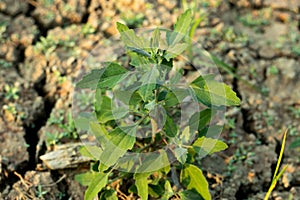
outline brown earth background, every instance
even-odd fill
[[[0,7],[0,199],[83,199],[85,188],[74,180],[74,175],[88,170],[89,166],[86,160],[78,160],[78,152],[72,150],[66,154],[65,166],[55,169],[38,157],[67,145],[71,148],[72,144],[79,141],[71,118],[72,106],[72,93],[83,62],[91,50],[117,33],[115,23],[121,21],[133,28],[161,26],[171,28],[183,9],[182,1],[107,0],[0,0]],[[199,0],[196,5],[197,17],[205,16],[196,31],[193,39],[203,46],[208,51],[232,67],[232,73],[226,72],[223,68],[219,69],[225,82],[230,85],[242,100],[241,107],[227,109],[227,121],[221,137],[230,146],[226,151],[206,157],[199,163],[210,184],[210,189],[213,199],[241,200],[246,199],[262,199],[268,188],[275,168],[280,149],[282,135],[285,129],[289,129],[287,147],[283,161],[288,167],[272,196],[275,200],[300,199],[300,161],[299,148],[288,148],[291,143],[300,137],[300,0],[225,0]],[[193,74],[192,70],[187,67],[185,72]]]

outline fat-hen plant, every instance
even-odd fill
[[[217,120],[216,114],[227,106],[235,106],[240,104],[240,100],[229,86],[216,80],[213,74],[199,76],[191,82],[182,84],[182,69],[176,69],[174,64],[176,60],[188,47],[187,39],[191,24],[191,11],[187,9],[178,19],[174,27],[174,31],[156,28],[148,38],[136,35],[134,31],[123,24],[117,22],[117,27],[122,41],[125,45],[130,61],[129,66],[124,67],[118,62],[105,62],[103,68],[93,70],[79,81],[76,87],[80,89],[95,89],[94,115],[89,116],[85,114],[74,120],[78,129],[85,130],[94,136],[99,145],[92,145],[86,144],[81,150],[82,155],[89,156],[93,161],[90,171],[76,176],[76,180],[88,187],[85,193],[85,199],[90,200],[97,196],[101,199],[124,199],[128,196],[138,196],[143,200],[150,198],[161,199],[177,198],[184,199],[211,199],[208,183],[201,169],[194,164],[196,160],[210,154],[226,149],[227,145],[223,142],[214,138],[206,137],[210,124],[213,120]]]

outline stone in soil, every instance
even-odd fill
[[[31,18],[26,17],[23,15],[18,15],[7,28],[7,34],[11,35],[10,36],[11,41],[14,42],[15,45],[19,45],[19,44],[25,47],[31,45],[34,39],[35,39],[39,32],[37,27],[34,23],[34,20]]]
[[[13,16],[22,13],[26,13],[28,9],[28,5],[26,1],[22,0],[1,0],[0,5],[0,11],[4,13]]]
[[[2,159],[2,164],[11,172],[17,169],[18,166],[23,163],[28,161],[29,158],[27,150],[27,145],[25,139],[24,140],[25,133],[24,129],[22,127],[14,126],[14,124],[5,122],[3,118],[0,118],[0,152]]]
[[[294,60],[294,59],[283,58],[279,58],[272,61],[272,65],[278,69],[278,73],[271,73],[269,70],[267,73],[267,78],[265,82],[269,90],[269,95],[273,102],[279,103],[284,102],[289,105],[291,105],[295,104],[299,101],[300,97],[300,91],[299,93],[300,83],[300,67],[299,69],[300,64],[299,61]]]
[[[37,0],[34,6],[36,7],[36,8],[32,14],[37,20],[44,28],[48,28],[56,26],[59,26],[72,23],[80,23],[82,20],[87,10],[87,2],[89,1],[83,0],[75,0],[59,1],[55,1],[52,3],[48,3],[42,0]]]

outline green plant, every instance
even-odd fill
[[[7,104],[9,105],[3,105],[3,109],[6,110],[12,114],[15,115],[17,114],[17,110],[15,106],[15,104],[11,103]]]
[[[189,36],[187,41],[185,41],[189,44],[187,48],[189,59],[191,59],[193,58],[192,41],[193,38],[196,30],[197,28],[200,24],[202,22],[207,18],[207,14],[200,9],[199,8],[199,3],[195,0],[188,3],[186,0],[182,0],[181,3],[183,10],[188,11],[186,10],[191,10],[192,14],[192,18],[191,25],[190,29],[188,33]],[[202,12],[198,11],[201,10]]]
[[[290,107],[289,108],[289,109],[294,117],[297,119],[300,118],[300,107],[297,108],[292,106]]]
[[[270,9],[263,9],[255,13],[249,13],[245,15],[240,17],[239,20],[239,21],[243,23],[244,26],[254,27],[259,26],[269,25],[270,24],[269,19],[272,13],[272,10]]]
[[[139,14],[133,13],[129,11],[129,13],[128,13],[121,18],[125,21],[127,26],[131,28],[136,28],[141,26],[145,17],[143,13],[137,13]]]
[[[60,142],[61,139],[66,138],[73,139],[77,139],[78,137],[75,126],[74,121],[72,118],[72,116],[71,112],[69,112],[67,113],[67,117],[65,120],[64,113],[59,111],[58,116],[56,116],[53,114],[50,115],[50,117],[47,122],[48,125],[56,125],[59,129],[60,130],[50,133],[51,132],[46,132],[46,141],[47,145],[55,145]]]
[[[290,144],[289,148],[291,149],[295,148],[299,148],[300,146],[300,138],[299,137],[297,138]]]
[[[46,57],[48,57],[53,53],[54,53],[57,48],[59,47],[70,48],[74,48],[75,46],[75,42],[72,38],[68,37],[64,39],[59,39],[57,38],[53,35],[48,35],[47,37],[43,37],[43,36],[38,39],[40,39],[39,43],[38,41],[34,47],[34,49],[36,52],[45,54]]]
[[[262,115],[265,120],[267,127],[272,127],[274,125],[274,121],[275,121],[273,113],[267,112],[269,111],[264,111],[262,114]]]
[[[264,200],[268,200],[273,190],[274,190],[279,179],[283,174],[287,168],[288,166],[289,165],[285,165],[279,173],[279,169],[282,161],[282,158],[284,153],[286,138],[287,134],[287,130],[286,130],[283,137],[282,142],[280,153],[278,158],[276,168],[272,179],[271,184],[265,196]]]
[[[185,10],[192,10],[192,18],[191,27],[188,33],[189,36],[186,42],[189,44],[187,48],[189,60],[193,60],[193,57],[192,40],[194,36],[196,30],[200,23],[206,20],[207,18],[207,13],[204,11],[203,13],[202,9],[199,9],[199,5],[203,7],[207,7],[204,5],[208,5],[213,7],[217,7],[220,5],[221,1],[215,1],[214,4],[216,5],[209,5],[211,2],[207,2],[203,1],[202,0],[200,4],[197,0],[195,0],[188,2],[186,0],[182,0],[181,3],[184,11]],[[248,35],[241,32],[236,31],[231,27],[227,28],[225,28],[221,35],[219,30],[211,29],[211,34],[215,37],[221,37],[225,40],[230,42],[241,43],[245,43],[249,42],[249,38],[246,36]],[[215,64],[226,72],[257,91],[259,91],[259,88],[241,77],[235,72],[236,70],[235,68],[225,63],[213,55],[210,55],[211,59],[213,60]],[[198,11],[201,10],[202,12]]]
[[[0,59],[0,66],[4,68],[9,68],[13,66],[12,62],[9,62],[3,59]]]
[[[63,84],[67,79],[67,77],[62,75],[58,70],[56,70],[53,72],[54,74],[57,78],[59,84]]]
[[[46,193],[47,195],[48,191],[45,190],[44,191],[41,185],[38,185],[36,192],[36,196],[40,198],[43,198]]]
[[[273,45],[279,50],[283,49],[281,48],[286,48],[288,47],[295,56],[299,56],[300,54],[300,39],[299,35],[296,30],[297,30],[297,23],[291,23],[291,27],[289,31],[286,33],[281,35],[276,39],[276,43]]]
[[[199,76],[191,82],[182,84],[182,69],[177,69],[174,65],[175,59],[187,49],[189,44],[185,38],[189,33],[191,22],[191,11],[187,10],[179,18],[174,27],[174,31],[155,29],[152,34],[150,40],[136,35],[134,31],[121,23],[117,23],[117,27],[121,35],[121,40],[125,45],[130,61],[130,67],[123,67],[117,62],[105,62],[102,69],[94,69],[77,83],[76,87],[80,89],[91,89],[96,90],[94,108],[95,113],[90,116],[85,115],[75,120],[80,129],[89,131],[96,139],[99,146],[86,145],[80,150],[83,155],[91,157],[94,161],[91,166],[91,171],[78,175],[74,178],[88,188],[85,193],[85,200],[93,199],[101,191],[100,197],[112,195],[115,200],[119,195],[126,199],[126,193],[137,195],[142,199],[154,198],[167,199],[176,196],[182,199],[211,199],[208,184],[202,170],[194,164],[198,158],[226,149],[227,145],[222,141],[205,136],[210,132],[209,124],[218,112],[223,110],[227,106],[240,105],[240,100],[229,86],[216,80],[213,74]],[[125,193],[118,189],[126,187],[126,182],[134,182]],[[186,123],[181,123],[184,117]],[[199,105],[202,109],[196,110]],[[162,37],[163,30],[166,35]],[[188,111],[184,109],[192,109]]]
[[[0,43],[5,42],[7,39],[7,34],[5,34],[6,30],[7,30],[8,22],[6,21],[1,21],[0,24]]]
[[[296,139],[294,140],[293,141],[289,146],[290,149],[296,148],[300,147],[300,141],[299,132],[296,127],[291,124],[289,124],[288,127],[289,131],[289,135],[292,136],[296,136]],[[290,106],[289,109],[293,117],[296,117],[294,118],[299,119],[300,117],[300,107],[298,106],[299,107]]]
[[[87,23],[83,25],[81,29],[81,33],[85,36],[86,36],[95,32],[96,30],[95,29],[91,24]]]
[[[252,166],[253,164],[253,159],[255,156],[255,152],[254,154],[253,150],[251,146],[245,146],[247,147],[241,146],[235,151],[235,152],[231,159],[230,160],[227,166],[227,176],[230,177],[232,173],[233,172],[237,169],[236,165],[241,163],[245,164],[244,163],[248,165],[248,166]]]
[[[271,67],[267,68],[267,73],[273,75],[277,75],[279,72],[278,68],[276,66],[272,65]]]
[[[5,98],[11,100],[9,99],[13,99],[15,100],[19,99],[18,91],[19,93],[19,91],[17,87],[8,85],[9,84],[5,84],[4,88],[6,93],[5,94]]]

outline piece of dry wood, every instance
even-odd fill
[[[46,167],[52,170],[63,169],[70,168],[74,168],[78,167],[79,164],[88,163],[91,159],[91,158],[81,155],[79,151],[80,148],[86,144],[82,143],[68,143],[70,144],[57,145],[54,150],[43,155],[39,157],[42,160]]]

